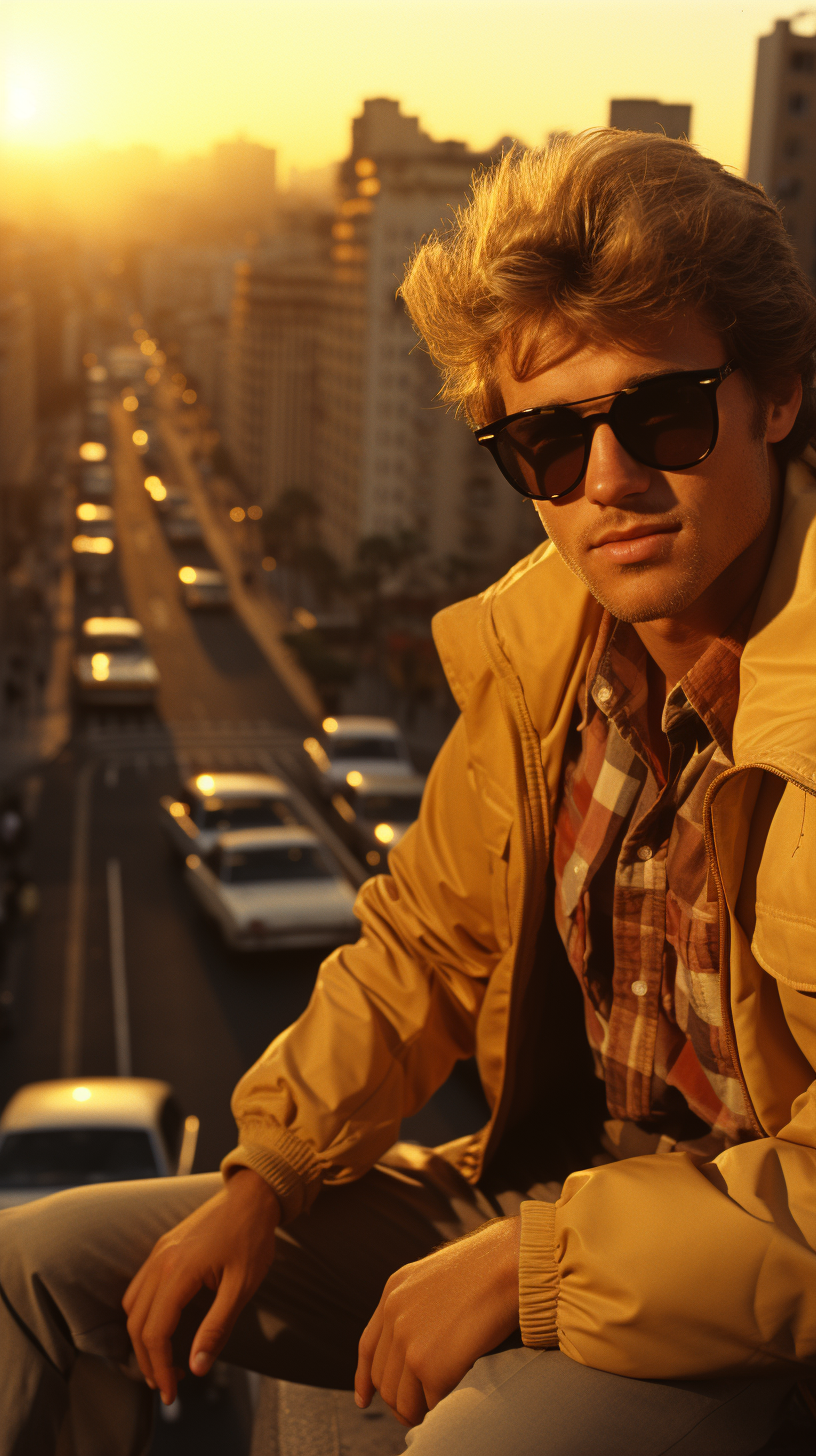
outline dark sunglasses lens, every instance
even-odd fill
[[[500,432],[497,438],[497,447],[504,467],[523,493],[535,499],[551,499],[566,493],[577,484],[583,471],[585,448],[584,439],[572,414],[566,410],[515,421]]]
[[[642,463],[663,469],[682,469],[699,462],[710,450],[714,438],[715,422],[713,402],[700,386],[691,381],[640,386],[632,395],[619,395],[615,408],[615,423],[621,443]]]

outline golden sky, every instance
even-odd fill
[[[770,30],[777,15],[795,11],[763,0],[504,0],[0,0],[0,144],[68,145],[91,140],[110,148],[144,141],[175,153],[206,150],[213,141],[242,133],[278,148],[282,170],[323,166],[348,152],[349,122],[366,96],[394,96],[435,138],[458,137],[481,149],[506,133],[536,145],[552,130],[606,124],[610,96],[649,96],[693,103],[692,140],[720,160],[742,170],[747,157],[757,36]]]

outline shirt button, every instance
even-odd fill
[[[633,994],[638,997],[646,996],[648,989],[647,981],[639,980],[632,983],[631,989]]]
[[[642,861],[648,861],[652,856],[653,852],[650,846],[646,845],[643,845],[637,849],[637,857]]]
[[[596,698],[598,702],[603,703],[607,702],[612,696],[612,688],[605,684],[598,687],[596,691]]]

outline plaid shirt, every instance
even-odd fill
[[[718,906],[709,878],[703,831],[703,802],[712,780],[732,763],[731,735],[739,696],[739,665],[754,607],[753,601],[721,637],[714,641],[667,698],[661,722],[671,748],[667,777],[650,747],[647,717],[647,652],[633,627],[605,613],[568,741],[554,843],[556,924],[584,995],[586,1026],[598,1073],[604,1079],[610,1116],[635,1121],[666,1116],[678,1106],[678,1097],[716,1133],[737,1141],[753,1134],[723,1029],[720,1002]]]

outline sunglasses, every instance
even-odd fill
[[[505,478],[520,493],[535,500],[556,500],[572,492],[584,480],[595,430],[601,424],[609,425],[622,448],[638,463],[661,470],[680,471],[699,464],[713,452],[718,436],[717,388],[740,366],[734,359],[718,369],[680,372],[651,378],[620,391],[552,407],[534,407],[511,414],[473,432],[478,443],[489,450]],[[613,400],[607,413],[577,414],[573,407],[605,399]]]

